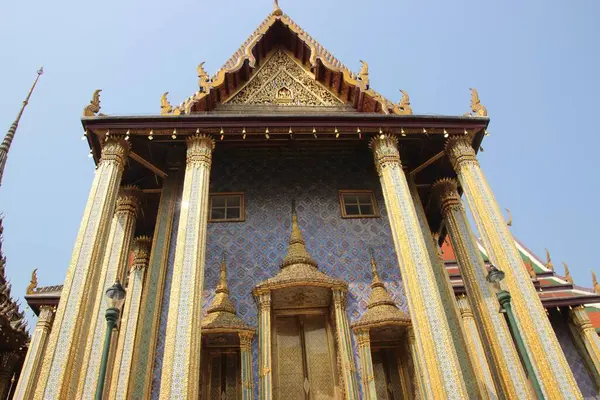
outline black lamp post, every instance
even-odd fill
[[[502,290],[499,283],[504,279],[505,275],[504,271],[499,270],[492,264],[486,279],[490,283],[491,283],[496,293],[497,298],[500,304],[500,313],[506,313],[509,327],[514,338],[528,375],[531,381],[535,392],[538,399],[544,399],[543,394],[522,338],[520,334],[512,308],[511,301],[511,294],[506,290]]]
[[[101,362],[99,375],[95,398],[97,400],[102,400],[107,367],[108,358],[109,354],[112,334],[113,329],[115,328],[120,314],[120,309],[124,302],[126,291],[125,290],[117,279],[113,285],[106,290],[106,298],[107,308],[105,316],[107,323],[107,328]]]

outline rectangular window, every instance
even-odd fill
[[[378,217],[379,215],[377,205],[373,191],[367,190],[357,190],[353,191],[347,190],[340,190],[339,193],[341,208],[342,218],[359,218]]]
[[[217,193],[215,194],[210,194],[209,218],[209,222],[229,222],[244,221],[245,219],[244,197],[243,193]]]

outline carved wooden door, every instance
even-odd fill
[[[275,317],[274,353],[274,363],[275,381],[274,394],[275,400],[325,400],[334,399],[335,389],[333,344],[327,330],[327,321],[325,315],[296,315],[294,316],[279,316]]]
[[[209,400],[241,400],[240,375],[240,356],[239,352],[206,351],[208,354],[202,378],[203,385],[202,390],[202,399]]]
[[[400,371],[397,358],[393,349],[378,349],[372,351],[372,358],[374,374],[375,384],[378,400],[400,400],[404,398],[402,389]]]

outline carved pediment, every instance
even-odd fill
[[[314,79],[312,75],[302,67],[290,56],[278,48],[272,55],[258,70],[244,86],[228,100],[224,103],[236,105],[270,105],[293,106],[344,106],[343,102],[337,98],[334,94]]]

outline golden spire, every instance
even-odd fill
[[[372,248],[370,248],[369,251],[370,257],[370,261],[372,273],[372,286],[381,282],[378,274],[376,262],[374,258],[374,252]]]
[[[550,270],[554,272],[554,268],[553,263],[552,263],[550,254],[547,248],[545,249],[546,255],[546,262],[545,266]],[[564,265],[564,262],[563,263]]]
[[[598,283],[596,275],[593,271],[591,271],[592,275],[592,277],[594,292],[599,295],[600,295],[600,286]]]
[[[27,97],[23,102],[20,110],[15,120],[10,127],[0,146],[0,187],[2,180],[3,174],[9,150],[13,140],[16,133],[17,128],[24,110],[27,105],[40,76],[43,74],[43,66],[37,71],[37,75],[31,88],[28,93]]]
[[[562,262],[564,267],[565,273],[565,280],[571,284],[574,284],[573,279],[570,273],[568,266],[565,262]]]
[[[235,314],[235,309],[229,297],[229,291],[227,282],[226,261],[225,253],[223,253],[221,264],[220,276],[220,280],[215,290],[215,296],[213,300],[211,305],[207,311],[208,314],[218,312],[225,312]]]
[[[384,284],[380,280],[377,270],[377,266],[374,257],[373,249],[369,249],[370,255],[370,260],[372,271],[373,276],[371,286],[372,290],[369,301],[368,308],[372,308],[378,305],[385,304],[396,306],[391,297],[387,291]]]
[[[282,269],[288,266],[296,264],[307,264],[316,267],[318,266],[312,259],[305,246],[305,243],[301,232],[298,225],[298,221],[295,206],[295,199],[292,202],[292,219],[291,234],[290,236],[288,252],[281,265]]]
[[[274,0],[274,4],[273,15],[278,16],[284,15],[280,7],[279,6],[279,2],[278,0]]]

